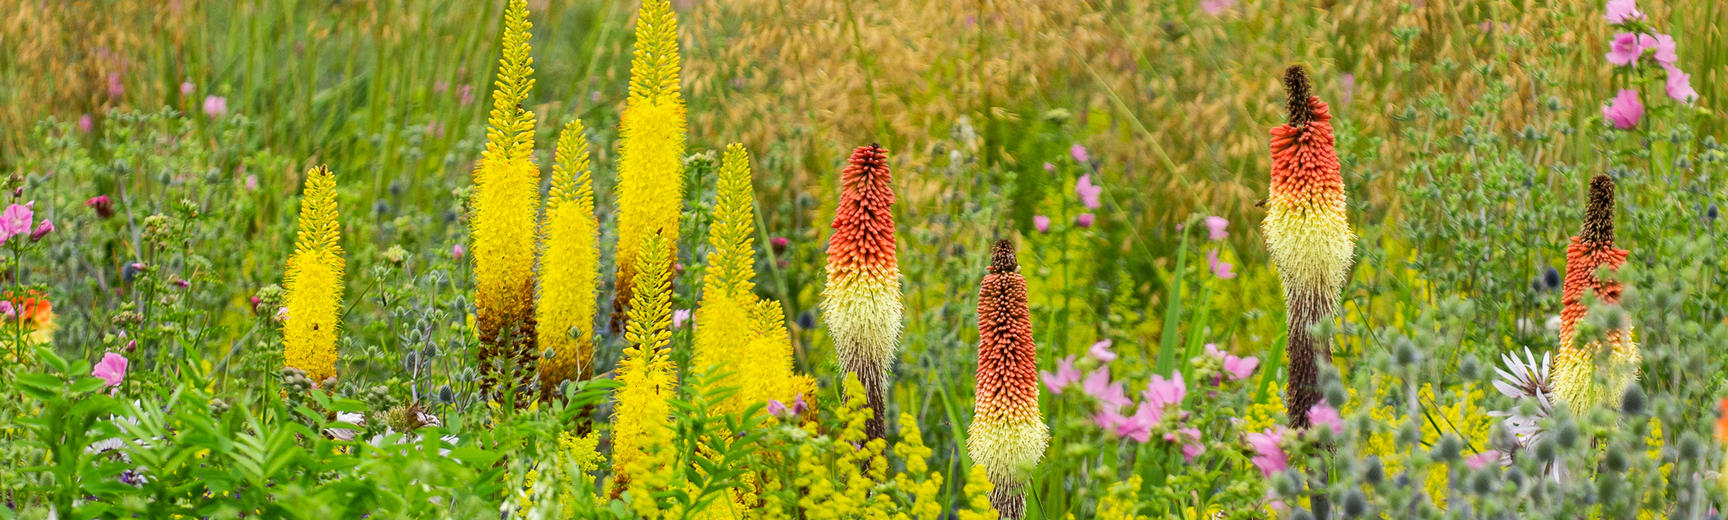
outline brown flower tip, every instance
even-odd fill
[[[1018,271],[1018,267],[1013,244],[1010,240],[1003,239],[995,242],[992,248],[992,262],[988,269],[990,273],[1009,273]]]
[[[1314,118],[1313,110],[1309,101],[1312,94],[1309,80],[1305,71],[1300,65],[1293,65],[1286,69],[1283,82],[1288,95],[1287,106],[1289,115],[1288,124],[1293,127],[1302,127]]]
[[[1605,244],[1611,244],[1614,239],[1614,182],[1609,176],[1599,174],[1591,180],[1589,195],[1583,227],[1579,237],[1581,241]]]

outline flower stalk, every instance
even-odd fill
[[[1025,515],[1024,486],[1028,479],[1027,470],[1041,459],[1049,441],[1049,431],[1039,410],[1036,353],[1029,316],[1025,280],[1019,270],[1012,242],[999,239],[992,248],[992,261],[980,285],[977,314],[979,331],[978,362],[976,375],[974,418],[968,429],[968,449],[973,461],[986,469],[994,490],[990,492],[991,503],[1003,519],[1018,520]]]

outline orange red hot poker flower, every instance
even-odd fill
[[[1310,326],[1333,318],[1352,258],[1355,237],[1346,217],[1346,199],[1328,105],[1311,94],[1307,76],[1299,65],[1287,69],[1284,80],[1288,95],[1288,122],[1271,130],[1272,165],[1266,216],[1263,227],[1270,255],[1282,281],[1287,308],[1289,376],[1285,399],[1291,427],[1302,428],[1308,425],[1307,411],[1319,401],[1317,361],[1330,359],[1330,348],[1326,341],[1309,332]]]
[[[1577,323],[1589,313],[1584,296],[1592,292],[1602,304],[1615,304],[1620,300],[1621,288],[1618,282],[1597,277],[1598,271],[1603,268],[1617,270],[1626,262],[1629,251],[1614,246],[1614,181],[1605,175],[1597,175],[1591,182],[1584,224],[1578,236],[1572,237],[1567,249],[1567,268],[1562,293],[1564,308],[1561,315],[1560,347],[1554,368],[1555,394],[1578,414],[1599,403],[1617,407],[1622,391],[1636,380],[1641,354],[1633,338],[1630,325],[1606,332],[1606,342],[1609,349],[1606,370],[1598,381],[1596,354],[1603,346],[1594,342],[1581,346],[1576,344]]]
[[[842,174],[842,191],[827,252],[827,278],[821,305],[824,320],[834,340],[837,355],[843,370],[856,374],[865,389],[868,403],[875,415],[866,422],[866,434],[872,439],[881,438],[884,431],[884,390],[889,379],[901,329],[902,307],[892,205],[895,198],[890,186],[892,175],[886,161],[886,153],[878,144],[856,148]]]
[[[992,262],[980,286],[978,306],[979,345],[974,417],[968,431],[968,449],[973,460],[985,469],[994,487],[991,496],[992,503],[1004,519],[1022,519],[1025,509],[1023,486],[1026,480],[1025,470],[1040,461],[1048,443],[1049,433],[1039,411],[1036,353],[1029,316],[1025,278],[1019,272],[1012,243],[1001,239],[992,248]]]

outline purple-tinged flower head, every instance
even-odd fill
[[[213,118],[222,116],[226,114],[228,110],[227,101],[225,97],[215,96],[212,95],[205,98],[202,105],[203,110],[206,115]]]
[[[1253,374],[1259,363],[1259,358],[1250,356],[1243,358],[1217,348],[1215,344],[1207,343],[1205,347],[1205,354],[1221,361],[1224,371],[1233,381],[1245,379]]]
[[[454,244],[451,250],[451,254],[454,260],[460,262],[466,257],[466,251],[463,245],[459,244]]]
[[[1113,343],[1110,339],[1106,338],[1094,343],[1088,350],[1088,355],[1097,360],[1104,363],[1108,363],[1117,359],[1117,355],[1110,350]]]
[[[125,357],[117,353],[109,352],[103,358],[94,368],[91,375],[103,379],[109,387],[115,386],[124,381],[129,361]]]
[[[1076,143],[1071,146],[1070,151],[1071,156],[1075,162],[1082,164],[1090,164],[1090,158],[1087,150],[1083,145]]]
[[[86,200],[86,206],[90,208],[96,213],[99,218],[106,219],[111,217],[115,214],[112,202],[108,196],[104,195],[100,195]]]
[[[1076,217],[1076,225],[1082,228],[1088,228],[1092,226],[1095,220],[1095,215],[1091,213],[1084,213]]]
[[[1631,129],[1638,124],[1644,112],[1644,107],[1640,100],[1638,91],[1631,89],[1622,89],[1618,94],[1609,104],[1603,106],[1602,111],[1603,117],[1613,126],[1620,129]]]
[[[801,415],[811,409],[805,399],[804,394],[800,393],[795,398],[792,407],[792,413],[795,415]]]
[[[1288,468],[1288,454],[1279,446],[1285,430],[1282,425],[1276,425],[1263,432],[1247,433],[1245,438],[1256,454],[1250,460],[1257,468],[1261,470],[1264,476],[1269,477]]]
[[[1344,425],[1342,418],[1338,410],[1326,403],[1319,403],[1310,408],[1309,417],[1313,425],[1326,427],[1332,430],[1335,435],[1342,434]]]
[[[1608,0],[1606,3],[1606,13],[1605,18],[1610,25],[1618,25],[1626,23],[1633,20],[1644,19],[1645,15],[1637,9],[1636,0]]]
[[[117,98],[123,96],[125,92],[125,88],[120,73],[116,72],[110,72],[107,77],[107,82],[108,92],[111,97]]]
[[[1667,70],[1667,76],[1665,82],[1665,93],[1674,100],[1689,104],[1698,98],[1698,93],[1690,84],[1690,75],[1674,66],[1664,66]]]
[[[44,219],[31,233],[29,237],[32,242],[39,241],[47,235],[53,232],[56,229],[50,219]]]
[[[1208,216],[1202,221],[1208,230],[1208,239],[1212,241],[1220,241],[1226,238],[1228,235],[1227,227],[1229,223],[1227,219],[1219,216]]]
[[[1659,63],[1665,66],[1670,66],[1675,64],[1678,60],[1677,55],[1676,43],[1670,34],[1657,34],[1653,36],[1645,35],[1648,40],[1649,47],[1654,49],[1653,58]]]
[[[1091,181],[1091,174],[1085,174],[1078,178],[1075,185],[1075,192],[1081,200],[1084,206],[1088,209],[1097,209],[1101,206],[1100,197],[1102,190],[1101,186],[1094,185]]]
[[[1145,399],[1143,406],[1150,406],[1160,410],[1173,405],[1180,405],[1186,394],[1186,385],[1179,370],[1174,372],[1170,379],[1154,374],[1148,383],[1145,392],[1141,395]]]
[[[17,314],[16,307],[8,300],[0,300],[0,316],[7,318],[14,318]]]
[[[189,96],[194,93],[196,87],[195,84],[189,81],[186,81],[180,84],[180,93],[184,96]]]
[[[0,243],[4,243],[13,236],[31,232],[33,223],[33,211],[29,205],[11,204],[0,215]]]
[[[1606,55],[1607,62],[1617,66],[1625,66],[1633,64],[1647,51],[1655,47],[1656,41],[1653,36],[1630,33],[1621,33],[1616,35],[1612,41],[1610,50]]]
[[[766,411],[771,415],[777,417],[784,417],[787,410],[786,405],[780,401],[771,399],[768,402],[766,406]]]
[[[1080,381],[1081,377],[1080,371],[1075,368],[1076,357],[1071,355],[1058,362],[1057,370],[1053,373],[1045,371],[1040,371],[1040,376],[1049,391],[1053,394],[1061,394],[1064,389]]]
[[[93,118],[90,114],[86,113],[81,115],[78,121],[78,128],[83,133],[90,133],[93,127]]]
[[[1044,215],[1035,215],[1032,219],[1035,229],[1042,234],[1048,234],[1051,222],[1049,217]]]
[[[1106,365],[1097,369],[1088,374],[1082,383],[1082,389],[1086,395],[1098,400],[1106,411],[1117,411],[1131,402],[1126,395],[1123,382],[1117,381],[1111,381],[1109,369]]]
[[[775,236],[770,239],[770,243],[774,251],[779,252],[784,251],[789,244],[789,238],[782,236]]]
[[[1056,167],[1053,163],[1049,162],[1043,163],[1044,170],[1048,173],[1052,173],[1052,174],[1056,172]]]
[[[1212,249],[1208,251],[1207,256],[1209,267],[1213,274],[1220,279],[1232,279],[1237,275],[1232,271],[1233,265],[1229,263],[1219,260],[1219,253],[1217,249]]]

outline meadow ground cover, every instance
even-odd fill
[[[1639,518],[1717,519],[1728,500],[1728,250],[1724,250],[1728,9],[1718,2],[1381,2],[837,1],[833,0],[384,2],[0,1],[0,169],[6,173],[0,216],[0,518]]]

